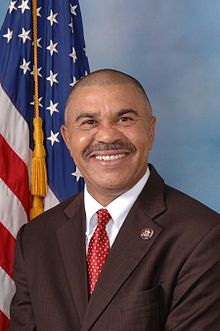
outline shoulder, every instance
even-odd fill
[[[205,223],[214,225],[218,225],[220,222],[220,215],[216,212],[205,205],[199,201],[188,195],[182,192],[177,189],[166,184],[162,177],[158,174],[154,167],[151,164],[151,174],[149,182],[146,186],[147,190],[146,191],[145,197],[154,201],[151,201],[155,209],[155,205],[157,205],[159,200],[161,205],[165,206],[165,214],[169,215],[170,218],[176,218],[178,221],[190,219],[192,221],[196,222],[199,220],[200,224]]]
[[[164,181],[151,165],[151,175],[139,199],[141,202],[140,206],[144,209],[146,214],[152,218],[154,222],[158,224],[163,230],[163,235],[166,239],[170,238],[170,242],[182,242],[184,247],[188,247],[196,245],[202,240],[209,236],[209,233],[213,233],[214,237],[218,235],[220,227],[220,215],[216,212],[195,199],[184,193],[166,184]]]
[[[52,233],[61,227],[66,222],[71,218],[71,213],[74,214],[74,211],[80,209],[83,213],[83,196],[82,192],[60,203],[54,207],[44,212],[40,215],[31,221],[24,225],[19,231],[18,238],[23,237],[30,238],[34,238],[38,237],[42,238],[48,234],[48,232]]]
[[[178,252],[178,257],[181,261],[181,256],[183,256],[182,260],[187,259],[187,257],[198,250],[199,255],[205,252],[208,254],[210,261],[214,260],[213,263],[219,260],[219,254],[212,254],[219,249],[216,247],[219,245],[220,231],[220,215],[200,202],[182,192],[179,191],[165,184],[164,193],[164,198],[166,206],[166,211],[159,217],[155,221],[164,229],[163,234],[164,239],[167,245],[174,248],[175,254]]]
[[[184,193],[170,186],[165,184],[164,189],[164,197],[167,208],[169,214],[178,216],[178,220],[190,220],[195,223],[199,222],[199,225],[202,226],[206,224],[210,226],[220,225],[220,215],[216,212],[205,205],[199,201]]]

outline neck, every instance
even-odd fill
[[[109,195],[97,194],[97,193],[95,194],[89,190],[88,191],[93,198],[100,204],[104,207],[108,206],[112,201],[122,194],[121,192],[121,194]]]

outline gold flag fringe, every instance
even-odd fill
[[[35,117],[33,121],[34,125],[34,151],[32,162],[32,187],[31,191],[33,195],[38,195],[36,196],[44,197],[47,193],[47,175],[45,157],[46,155],[45,150],[43,144],[43,139],[42,122],[40,117]]]
[[[37,0],[32,0],[33,20],[33,33],[34,55],[34,89],[35,93],[34,104],[34,113],[35,111],[33,122],[34,131],[33,135],[34,143],[34,149],[32,163],[32,178],[31,187],[32,201],[30,213],[30,219],[32,219],[40,214],[44,211],[44,205],[43,200],[47,193],[47,172],[45,158],[46,154],[44,146],[44,138],[42,126],[42,121],[39,115],[39,110],[38,87],[38,65],[37,42]]]

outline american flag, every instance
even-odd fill
[[[15,0],[10,3],[8,11],[0,33],[0,331],[7,330],[10,318],[9,311],[10,302],[15,290],[13,279],[13,270],[14,247],[18,230],[29,219],[30,183],[30,169],[33,145],[33,126],[32,122],[34,114],[34,89],[32,0]],[[39,83],[39,103],[40,115],[43,121],[49,188],[49,192],[45,199],[45,210],[81,190],[83,186],[82,180],[78,177],[77,172],[60,134],[60,127],[63,122],[64,109],[66,100],[71,88],[77,80],[87,74],[89,70],[88,61],[85,50],[81,16],[78,0],[37,0],[37,9],[38,30],[37,34],[38,64],[37,70]]]

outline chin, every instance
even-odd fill
[[[101,187],[103,191],[107,191],[106,192],[110,191],[115,192],[121,194],[123,192],[124,192],[129,189],[129,185],[125,185],[125,184],[124,180],[123,182],[110,182],[100,183],[99,187]]]

